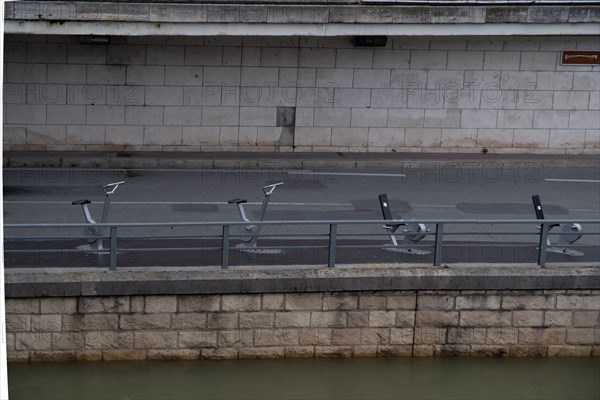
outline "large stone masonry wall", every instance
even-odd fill
[[[541,356],[600,356],[600,290],[486,290],[422,291],[381,291],[204,295],[172,295],[30,298],[8,298],[6,304],[8,358],[12,362],[180,359],[226,359],[251,358],[445,356],[481,356],[504,357]]]
[[[192,151],[470,152],[525,153],[600,154],[600,70],[598,66],[560,65],[560,51],[572,49],[597,50],[600,46],[599,37],[410,38],[389,37],[386,47],[356,48],[350,37],[329,38],[191,37],[112,37],[109,45],[80,45],[78,36],[35,36],[7,35],[5,44],[4,127],[4,149],[9,151],[30,150],[72,151]]]

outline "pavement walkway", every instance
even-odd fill
[[[103,168],[116,169],[250,169],[254,168],[295,169],[395,169],[407,168],[413,165],[445,165],[451,163],[472,164],[476,167],[482,167],[489,163],[534,163],[549,167],[600,167],[600,155],[562,155],[550,154],[546,155],[520,154],[516,155],[502,154],[428,153],[294,153],[290,152],[276,153],[217,152],[62,152],[38,151],[40,152],[3,152],[3,167]]]

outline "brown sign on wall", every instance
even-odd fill
[[[569,65],[591,65],[600,64],[600,51],[572,51],[566,50],[562,52],[561,63]]]

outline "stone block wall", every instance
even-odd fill
[[[198,295],[168,295],[40,298],[8,298],[6,304],[8,359],[13,362],[184,359],[290,358],[309,357],[486,356],[496,357],[600,356],[600,290],[467,290],[380,291]]]
[[[7,35],[5,45],[4,150],[99,151],[176,151],[481,152],[484,148],[499,153],[600,154],[600,66],[560,65],[561,50],[600,48],[598,37],[511,37],[453,38],[389,37],[386,47],[355,47],[351,37],[112,37],[109,45],[80,44],[78,36]]]

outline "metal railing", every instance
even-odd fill
[[[102,252],[109,257],[109,268],[114,271],[119,265],[119,254],[123,252],[172,252],[196,250],[211,250],[220,252],[220,266],[224,269],[229,268],[229,252],[236,249],[231,241],[248,236],[242,233],[238,234],[232,233],[232,229],[242,228],[248,224],[242,221],[217,221],[213,222],[103,223],[93,225],[109,233],[94,238],[109,241],[109,249]],[[299,249],[316,249],[327,250],[327,267],[335,268],[338,249],[360,249],[364,248],[389,249],[401,247],[383,243],[390,235],[381,229],[383,225],[403,224],[407,220],[318,220],[296,221],[278,220],[280,221],[253,221],[252,224],[268,227],[285,226],[288,231],[284,233],[272,232],[260,234],[259,240],[267,238],[272,241],[294,240],[319,237],[326,245],[282,245],[257,246],[258,251],[263,248],[284,250],[292,248]],[[560,235],[558,228],[555,232],[550,230],[553,224],[573,223],[572,220],[558,219],[496,220],[421,220],[417,221],[436,228],[422,234],[433,239],[433,243],[413,245],[419,248],[426,248],[433,253],[433,266],[441,266],[443,249],[457,244],[445,241],[448,237],[489,235],[512,236],[534,236],[538,239],[533,242],[520,242],[525,246],[536,248],[538,265],[545,266],[547,259],[548,239]],[[4,224],[5,254],[35,252],[35,249],[11,249],[11,244],[27,242],[86,240],[91,238],[81,233],[72,235],[63,235],[68,230],[89,228],[89,224],[79,223],[75,224]],[[210,238],[219,245],[196,247],[132,247],[124,248],[118,246],[122,240],[144,239],[170,239],[177,240],[186,239],[201,240]],[[173,230],[177,228],[195,230],[183,235],[133,235],[123,232],[140,230],[144,231],[166,229]],[[484,226],[486,225],[517,226],[518,231],[476,230],[455,230],[468,225]],[[340,237],[347,239],[351,238],[366,240],[381,239],[381,243],[373,244],[339,244]],[[303,228],[311,226],[321,227],[324,231],[305,233],[289,233],[290,227]],[[377,232],[357,231],[343,233],[343,228],[366,227],[377,228]],[[600,226],[600,219],[584,219],[576,222],[590,226]],[[598,247],[600,243],[597,239],[587,244],[573,244],[569,247]],[[59,253],[66,252],[74,252],[73,248],[57,248],[46,251]],[[584,232],[582,235],[600,237],[600,230]],[[496,241],[485,246],[508,246],[507,241]],[[197,234],[211,229],[219,232],[208,235]],[[78,251],[94,254],[94,249],[79,249]],[[14,233],[19,230],[26,230],[26,234],[19,236]],[[50,235],[40,235],[39,231],[51,231]],[[471,241],[466,243],[477,247],[477,241]],[[452,232],[449,227],[456,228]]]

